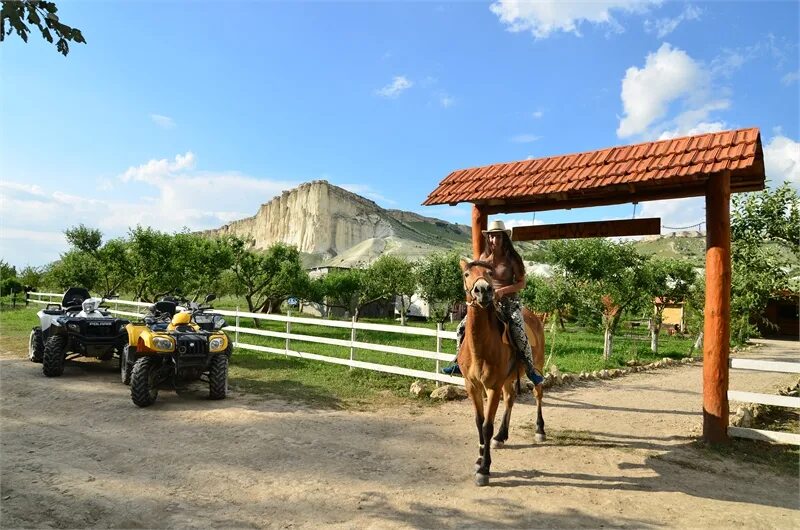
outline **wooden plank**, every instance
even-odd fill
[[[786,373],[800,373],[800,362],[791,362],[769,361],[750,359],[743,359],[733,358],[729,360],[729,368],[760,371]]]
[[[604,237],[660,234],[661,218],[643,218],[637,219],[568,223],[531,226],[514,227],[512,233],[512,241],[526,241],[560,239],[570,239]]]
[[[780,432],[737,427],[729,427],[728,432],[729,436],[734,437],[787,444],[800,445],[800,435],[792,433]]]
[[[800,398],[796,397],[771,394],[754,393],[750,392],[729,390],[727,393],[728,400],[751,403],[757,403],[767,405],[771,405],[792,408],[800,408]]]

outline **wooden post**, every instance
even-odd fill
[[[473,205],[472,212],[472,237],[473,259],[477,260],[483,252],[484,240],[482,231],[487,229],[488,222],[488,215],[477,205]]]
[[[706,254],[706,294],[704,314],[703,379],[703,438],[707,443],[724,443],[728,441],[729,405],[727,395],[729,379],[730,303],[731,278],[730,235],[730,173],[726,171],[712,176],[707,183],[706,202],[707,249]]]

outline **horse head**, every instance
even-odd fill
[[[484,309],[489,307],[493,304],[494,296],[494,288],[492,282],[493,266],[489,263],[482,261],[476,261],[468,262],[464,259],[461,259],[460,264],[463,274],[464,289],[466,294],[467,305],[471,305],[475,304]]]

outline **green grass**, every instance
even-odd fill
[[[245,391],[274,396],[326,407],[359,407],[370,402],[406,399],[412,378],[262,352],[238,348],[233,356],[230,371],[231,386]],[[648,337],[635,338],[620,336],[615,338],[615,353],[607,363],[602,360],[602,336],[597,332],[570,328],[546,334],[547,355],[553,352],[551,360],[563,372],[575,373],[622,366],[636,355],[642,363],[666,357],[684,357],[692,344],[690,339],[662,336],[661,351],[658,356],[650,354]],[[31,308],[0,312],[0,347],[21,353],[26,352],[28,337],[31,327],[37,324],[36,311],[40,308],[32,303]],[[398,346],[429,351],[436,351],[436,338],[383,332],[356,330],[356,341]],[[432,372],[436,370],[436,361],[432,360],[360,349],[354,349],[353,358],[357,360]],[[291,340],[290,346],[292,350],[346,359],[350,357],[350,347]],[[350,329],[291,323],[291,333],[318,336],[349,341]],[[241,333],[238,341],[281,349],[285,348],[285,339],[259,336]],[[286,331],[286,323],[260,319],[261,330]],[[235,308],[240,301],[227,297],[214,303],[219,308]],[[455,356],[455,340],[443,340],[441,352]],[[435,329],[435,323],[412,321],[408,326]],[[239,321],[242,327],[254,327],[252,320],[243,318]],[[362,322],[393,323],[386,320],[362,319]],[[451,331],[457,326],[449,323],[445,328]],[[233,317],[227,317],[229,326],[234,324]]]

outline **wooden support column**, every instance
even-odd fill
[[[487,230],[488,220],[488,216],[481,207],[477,205],[473,205],[472,212],[472,237],[473,259],[477,260],[483,252],[484,240],[482,231]]]
[[[706,193],[706,215],[707,237],[706,264],[706,294],[704,314],[703,385],[703,438],[707,443],[723,443],[728,441],[729,407],[727,395],[729,380],[730,302],[731,280],[730,227],[730,171],[712,176],[708,181]]]

